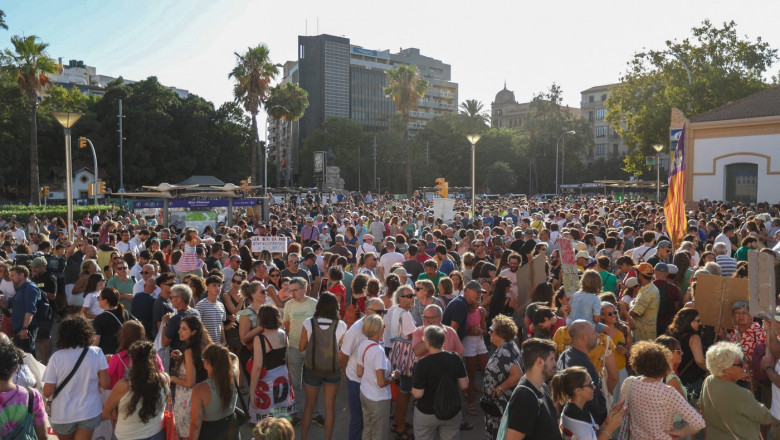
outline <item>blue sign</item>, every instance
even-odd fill
[[[378,54],[378,51],[365,49],[358,47],[352,47],[351,49],[353,53],[361,55],[376,57]]]
[[[169,208],[199,208],[222,207],[228,207],[228,199],[171,199],[168,204]],[[134,209],[153,208],[163,208],[163,200],[152,200],[147,200],[135,201],[133,205]],[[233,206],[238,207],[242,207],[255,206],[259,203],[259,199],[233,199]]]

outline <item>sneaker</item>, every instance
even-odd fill
[[[312,417],[312,421],[316,424],[322,427],[324,427],[325,423],[324,417],[321,415],[317,414]]]
[[[291,420],[291,423],[293,427],[295,427],[299,425],[302,419],[297,416],[293,416]]]

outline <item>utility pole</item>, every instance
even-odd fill
[[[376,168],[377,156],[377,146],[376,135],[374,135],[373,152],[373,156],[374,164],[373,162],[374,168],[374,186],[376,189],[378,180]]]
[[[123,179],[123,140],[125,139],[123,135],[123,114],[122,99],[118,99],[118,106],[119,112],[118,117],[119,127],[118,131],[119,135],[119,154],[120,182],[120,186],[119,190],[120,194],[120,202],[124,208],[124,199],[123,195],[125,191]],[[95,172],[97,175],[97,168]]]
[[[426,141],[426,165],[430,164],[429,163],[429,141]]]

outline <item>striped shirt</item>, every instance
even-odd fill
[[[226,312],[223,304],[218,301],[214,303],[205,298],[196,304],[196,309],[199,313],[205,329],[207,330],[211,338],[214,343],[221,343],[222,323],[226,318]]]
[[[725,277],[731,277],[735,273],[737,269],[737,265],[736,260],[726,255],[718,255],[715,260],[716,263],[718,263],[721,269],[721,275]]]

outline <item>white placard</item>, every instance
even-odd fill
[[[433,198],[434,206],[434,218],[441,218],[445,222],[451,222],[454,218],[454,204],[455,200],[446,198]]]
[[[264,250],[267,250],[272,253],[287,253],[287,237],[270,237],[254,236],[252,239],[251,249],[253,253],[258,253]]]

